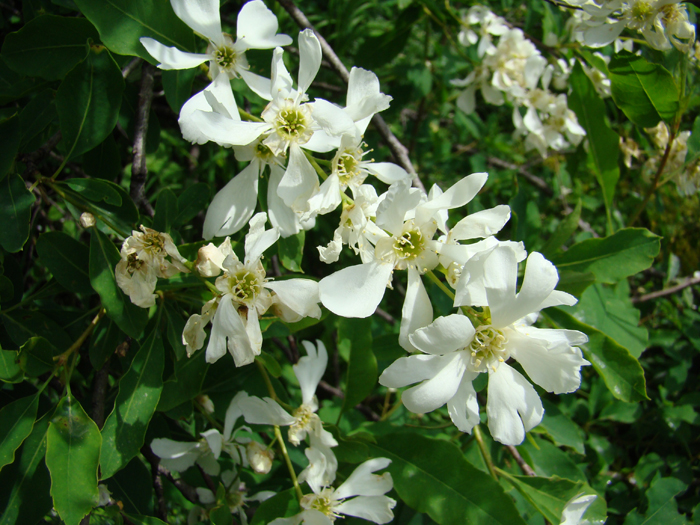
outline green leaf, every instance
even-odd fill
[[[344,412],[352,409],[372,392],[377,380],[377,362],[372,349],[371,322],[369,318],[363,319],[352,319],[340,318],[338,328],[338,347],[341,354],[349,352],[349,360],[347,372],[347,385],[342,410]]]
[[[15,401],[7,405],[0,410],[0,469],[14,461],[15,452],[29,435],[31,434],[37,414],[39,394],[35,394]]]
[[[20,365],[19,356],[19,352],[11,350],[0,350],[0,380],[9,383],[18,383],[23,381],[24,375]]]
[[[182,341],[182,335],[186,324],[181,314],[171,302],[166,302],[164,311],[165,317],[165,328],[167,339],[172,349],[175,354],[176,360],[181,361],[186,355],[186,348]]]
[[[417,5],[413,5],[404,10],[397,16],[394,28],[379,35],[366,37],[355,54],[354,62],[357,66],[372,69],[388,63],[402,51],[410,37],[411,31],[422,12],[421,8]]]
[[[99,499],[97,474],[102,440],[97,426],[87,415],[80,404],[69,395],[63,398],[59,403],[47,433],[46,456],[46,463],[51,475],[51,493],[56,511],[67,525],[78,525],[83,517],[98,503]]]
[[[54,321],[37,311],[13,310],[3,314],[5,319],[4,325],[8,333],[12,339],[18,346],[23,346],[31,337],[42,337],[51,340],[53,345],[58,349],[68,349],[73,341],[63,329]]]
[[[593,161],[594,171],[603,193],[609,229],[612,229],[611,215],[614,192],[619,176],[618,158],[619,152],[619,136],[609,128],[605,121],[605,103],[596,92],[594,86],[583,70],[580,64],[576,62],[569,80],[572,88],[572,93],[568,100],[571,108],[576,114],[580,125],[586,130],[589,146],[589,156]]]
[[[582,347],[585,356],[604,380],[608,388],[616,398],[626,402],[635,402],[648,399],[646,392],[644,373],[639,361],[630,354],[629,350],[621,346],[602,332],[578,320],[569,314],[558,308],[549,308],[544,314],[555,322],[560,328],[578,330],[587,334],[589,341]]]
[[[565,452],[547,440],[533,436],[527,439],[517,448],[527,463],[531,465],[536,474],[541,477],[549,477],[556,476],[574,481],[586,482],[586,476],[579,466],[575,463],[571,455]]]
[[[297,514],[301,511],[294,488],[291,488],[280,492],[268,499],[262,502],[256,511],[250,525],[266,525],[275,519],[281,517],[288,517]]]
[[[578,297],[591,285],[596,282],[596,278],[594,274],[590,272],[579,272],[564,270],[559,272],[559,280],[557,285],[557,289],[571,294]]]
[[[368,444],[373,456],[390,458],[392,462],[388,468],[394,483],[394,488],[403,501],[416,511],[426,513],[439,525],[462,525],[467,523],[517,525],[524,523],[510,497],[506,495],[500,485],[487,474],[479,470],[468,462],[460,450],[450,442],[430,438],[414,433],[396,433],[377,437],[377,444]]]
[[[46,448],[46,436],[51,416],[47,414],[35,423],[32,432],[25,441],[18,458],[13,464],[3,468],[0,472],[0,486],[4,488],[0,492],[0,508],[4,508],[4,512],[0,517],[0,525],[12,525],[28,523],[36,523],[44,517],[52,507],[52,503],[49,493],[51,482],[48,470],[44,464],[44,460]]]
[[[19,131],[20,125],[20,117],[16,114],[0,122],[0,182],[12,168],[20,143],[20,135]]]
[[[52,370],[56,364],[54,357],[60,355],[61,351],[54,346],[45,337],[31,337],[21,348],[21,352],[19,356],[20,364],[25,374],[30,377],[36,377]]]
[[[663,66],[649,62],[641,56],[635,55],[626,51],[622,51],[612,57],[608,67],[610,75],[612,97],[616,104],[634,124],[643,128],[655,127],[662,120],[669,122],[674,118],[679,108],[679,90],[671,74]]]
[[[588,239],[572,246],[563,254],[552,259],[559,270],[567,270],[579,272],[592,272],[599,282],[613,283],[650,267],[660,250],[660,237],[643,228],[627,228],[618,231],[609,237]]]
[[[138,338],[145,327],[148,320],[148,311],[133,304],[129,298],[121,291],[116,282],[115,267],[121,258],[117,249],[107,236],[94,227],[91,233],[90,256],[90,279],[92,286],[98,293],[108,316],[117,324],[122,331],[134,338]]]
[[[153,512],[153,489],[151,473],[140,458],[136,457],[124,468],[111,477],[106,483],[113,497],[117,501],[121,501],[125,512],[130,513],[149,514]]]
[[[89,250],[87,246],[62,232],[54,231],[41,234],[37,240],[36,249],[43,263],[49,270],[56,280],[69,291],[76,293],[90,294],[94,292],[89,280]]]
[[[0,244],[7,251],[12,253],[20,251],[29,237],[29,225],[31,209],[35,201],[33,193],[29,192],[23,179],[18,175],[10,174],[0,182],[0,222],[3,226],[0,230]]]
[[[91,23],[84,18],[64,17],[47,14],[31,20],[20,30],[7,36],[2,48],[2,55],[9,66],[17,72],[32,77],[37,76],[50,80],[61,79],[77,64],[84,59],[87,40],[99,41],[99,35]]]
[[[563,219],[555,231],[545,244],[540,251],[546,258],[550,258],[561,251],[561,247],[568,241],[578,228],[578,223],[581,216],[582,202],[580,198],[574,210]]]
[[[89,46],[87,57],[68,73],[58,89],[56,103],[62,134],[62,143],[67,151],[66,158],[71,158],[93,149],[103,141],[115,127],[124,89],[124,81],[119,68],[105,48],[101,46]]]
[[[686,162],[691,162],[695,160],[700,154],[700,116],[695,118],[695,119],[690,137],[688,137],[687,144],[688,151],[687,153]],[[0,169],[0,175],[2,172]]]
[[[86,173],[91,176],[109,180],[113,180],[117,178],[122,170],[121,159],[118,146],[112,134],[109,134],[103,142],[91,150],[85,153],[83,157],[83,166]]]
[[[233,517],[229,508],[227,504],[224,503],[213,508],[209,512],[209,517],[212,525],[233,525]]]
[[[137,454],[144,443],[146,430],[158,404],[163,387],[162,376],[164,364],[164,349],[158,330],[154,330],[144,342],[132,361],[128,371],[121,378],[113,412],[108,417],[102,430],[103,445],[100,459],[102,479],[107,479],[123,467]]]
[[[178,214],[178,201],[176,196],[172,190],[165,189],[159,193],[156,205],[155,214],[153,222],[153,229],[160,232],[169,232],[174,221]]]
[[[173,226],[177,227],[185,224],[191,220],[208,207],[210,200],[210,193],[209,186],[204,183],[196,183],[186,189],[178,198],[178,214],[173,222]]]
[[[615,289],[599,284],[595,284],[582,295],[577,305],[571,308],[577,318],[589,325],[594,326],[621,345],[628,349],[631,355],[638,359],[645,349],[648,341],[648,331],[640,325],[640,312],[632,304],[629,297],[629,286],[627,281],[621,281]]]
[[[125,341],[127,337],[110,318],[104,316],[92,332],[89,349],[90,362],[95,370],[100,370],[110,356],[114,354],[118,346]]]
[[[166,99],[171,108],[175,113],[179,113],[182,106],[192,95],[192,87],[193,81],[198,71],[196,68],[182,70],[168,70],[162,71],[162,81]]]
[[[139,0],[76,0],[75,2],[83,14],[97,27],[101,38],[111,51],[122,55],[139,56],[153,64],[157,63],[146,51],[139,41],[139,37],[150,37],[167,46],[173,46],[185,51],[196,52],[193,41],[193,31],[176,16],[168,0],[153,0],[146,2]]]
[[[131,522],[135,525],[168,525],[160,519],[150,516],[136,515],[131,514],[127,514],[127,516]]]
[[[122,189],[117,185],[110,182],[97,179],[92,179],[86,178],[82,179],[74,178],[63,183],[82,197],[92,202],[99,203],[103,201],[109,205],[118,206],[122,205],[123,200],[119,190]]]
[[[283,267],[293,272],[298,272],[303,273],[301,266],[305,240],[305,231],[303,230],[296,234],[285,238],[280,238],[277,243],[279,260]]]
[[[262,362],[266,369],[273,377],[278,378],[282,375],[282,371],[281,367],[275,358],[271,355],[265,352],[263,352],[255,358]]]
[[[190,357],[181,359],[175,363],[175,370],[173,374],[163,385],[163,391],[157,407],[157,411],[167,411],[195,398],[200,393],[205,376],[208,369],[208,365],[206,361],[206,354],[203,350]]]
[[[32,140],[40,134],[45,128],[51,124],[57,115],[55,103],[55,92],[50,89],[46,89],[35,96],[26,106],[19,115],[19,137],[21,149],[29,149]],[[0,173],[2,172],[0,167]]]
[[[584,442],[585,438],[585,434],[581,428],[571,419],[561,412],[556,405],[543,398],[543,403],[545,410],[545,416],[536,430],[543,429],[557,446],[568,446],[572,448],[579,454],[585,454]]]
[[[658,472],[646,493],[649,504],[646,512],[642,516],[638,511],[629,513],[623,525],[677,525],[689,523],[683,514],[679,513],[675,496],[687,490],[687,485],[680,480],[673,477],[661,478]]]
[[[557,523],[561,522],[563,509],[568,501],[578,495],[583,494],[584,482],[576,482],[556,477],[548,478],[525,476],[515,476],[499,469],[500,474],[508,480],[550,523]]]

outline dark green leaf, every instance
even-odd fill
[[[17,114],[0,122],[0,182],[10,170],[14,162],[20,142],[20,118]]]
[[[32,377],[36,377],[52,370],[57,362],[53,360],[62,352],[43,337],[32,337],[22,346],[19,358],[21,366],[27,376]]]
[[[291,488],[280,492],[274,496],[262,502],[255,513],[250,525],[266,525],[276,518],[292,516],[299,513],[300,509],[294,488]]]
[[[571,419],[561,412],[559,408],[554,404],[544,399],[543,402],[546,414],[541,423],[537,428],[544,430],[557,446],[568,446],[572,448],[581,455],[585,454],[584,442],[585,438],[585,434],[581,428]]]
[[[224,504],[215,507],[210,510],[209,515],[210,520],[213,525],[233,525],[233,517],[229,508],[227,504]]]
[[[4,275],[0,275],[0,302],[4,302],[3,303],[11,301],[14,297],[15,294],[13,282],[9,278]]]
[[[24,380],[24,375],[20,365],[19,356],[19,352],[11,350],[0,350],[0,380],[9,383],[18,383]]]
[[[569,314],[558,308],[551,308],[546,311],[545,315],[549,317],[562,328],[578,330],[588,334],[589,342],[583,346],[584,355],[603,378],[608,388],[616,398],[626,402],[635,402],[648,399],[647,395],[643,370],[638,360],[633,357],[627,349],[621,346],[602,332],[578,320]]]
[[[74,178],[63,182],[65,184],[82,197],[92,202],[99,203],[103,201],[107,204],[115,206],[121,206],[123,201],[120,191],[120,187],[113,183],[97,179],[83,178],[85,179]]]
[[[167,46],[173,46],[185,51],[194,52],[193,31],[178,18],[167,0],[154,0],[146,2],[139,0],[75,0],[81,11],[97,28],[103,41],[113,52],[123,55],[139,56],[154,64],[157,62],[148,54],[139,41],[139,37],[150,37]]]
[[[124,511],[130,513],[151,514],[153,509],[153,492],[152,480],[150,472],[141,459],[136,457],[124,468],[118,472],[108,480],[106,482],[114,500],[121,501],[124,506]]]
[[[158,331],[154,330],[135,355],[127,372],[121,377],[114,409],[107,419],[102,430],[103,445],[100,459],[102,478],[106,479],[122,468],[138,453],[144,442],[146,430],[158,404],[163,387],[162,377],[164,362],[164,349]]]
[[[523,458],[530,464],[537,475],[541,477],[549,477],[556,476],[574,481],[586,482],[586,476],[584,473],[574,461],[571,456],[547,440],[536,437],[532,439],[527,439],[518,448]]]
[[[175,113],[179,113],[182,106],[192,95],[192,87],[193,81],[197,73],[197,68],[182,70],[167,70],[162,72],[162,81],[166,99],[171,108]]]
[[[4,314],[4,325],[13,341],[19,346],[23,345],[32,337],[42,337],[51,341],[51,344],[60,350],[65,350],[69,348],[73,341],[63,329],[54,321],[39,312],[22,310],[13,310]]]
[[[12,253],[20,251],[29,237],[29,225],[31,209],[36,197],[27,188],[23,179],[18,175],[10,174],[0,182],[0,222],[3,226],[0,230],[0,244],[7,251]]]
[[[21,148],[23,149],[53,121],[57,115],[55,103],[55,91],[48,89],[36,95],[26,106],[22,111],[19,117],[19,131]]]
[[[540,251],[547,258],[551,258],[551,256],[561,251],[561,247],[568,241],[578,228],[578,223],[581,217],[582,201],[579,200],[574,210],[563,219],[555,231],[545,244]]]
[[[279,260],[283,267],[293,272],[298,272],[303,273],[301,266],[303,255],[305,236],[305,231],[303,230],[294,235],[284,238],[280,238],[277,243]]]
[[[156,205],[155,214],[152,227],[157,231],[162,232],[170,232],[170,229],[178,214],[178,201],[173,191],[168,189],[165,189],[159,193]]]
[[[131,522],[135,525],[167,525],[166,523],[159,519],[151,516],[137,515],[128,514],[127,516]]]
[[[89,250],[87,246],[62,232],[55,231],[42,234],[37,240],[36,249],[44,264],[58,282],[71,292],[89,294],[94,292],[89,280]]]
[[[377,36],[370,36],[366,38],[357,51],[355,55],[355,63],[359,66],[370,69],[373,69],[389,62],[401,52],[405,46],[410,36],[412,28],[422,12],[419,6],[413,5],[406,9],[398,15],[394,28]]]
[[[182,336],[184,329],[186,323],[178,309],[170,302],[166,302],[164,311],[165,315],[165,328],[167,339],[174,353],[177,360],[179,361],[186,357],[186,348],[182,341]]]
[[[209,185],[202,183],[197,183],[187,188],[178,198],[178,215],[173,222],[173,226],[182,226],[191,220],[201,212],[206,209],[210,202],[210,194]]]
[[[660,237],[643,228],[627,228],[618,231],[614,234],[604,238],[598,238],[588,239],[572,246],[563,254],[552,259],[559,270],[567,270],[579,272],[592,272],[599,282],[613,283],[650,267],[660,250]]]
[[[524,524],[511,499],[503,491],[499,484],[488,475],[470,464],[459,449],[450,442],[428,438],[416,433],[396,433],[377,437],[377,443],[368,445],[374,457],[385,457],[393,460],[388,469],[393,478],[394,488],[404,502],[417,511],[426,513],[440,525],[462,525],[466,523],[503,524],[513,525]]]
[[[97,474],[102,440],[97,425],[91,420],[77,401],[68,395],[60,401],[47,432],[46,463],[51,475],[51,493],[56,511],[67,525],[78,525],[82,519],[99,501]]]
[[[7,104],[30,94],[31,92],[36,91],[46,86],[48,82],[35,78],[25,78],[8,67],[2,55],[0,55],[0,105]]]
[[[29,435],[31,434],[37,414],[39,394],[23,398],[13,402],[7,405],[0,410],[0,469],[14,461],[15,452]]]
[[[282,375],[282,370],[279,364],[275,358],[271,355],[267,353],[263,352],[255,358],[262,362],[266,369],[273,377],[278,378]]]
[[[369,318],[363,319],[350,319],[340,318],[338,329],[338,347],[341,354],[349,352],[349,360],[347,372],[347,384],[342,411],[350,410],[363,400],[372,392],[377,380],[377,362],[372,349],[371,323]]]
[[[662,478],[657,474],[646,494],[649,504],[644,516],[638,512],[629,513],[623,525],[678,525],[689,523],[685,517],[678,512],[678,505],[674,497],[687,489],[687,485],[678,479],[672,477]]]
[[[617,161],[619,153],[619,136],[609,128],[605,121],[605,103],[596,92],[593,84],[584,72],[578,61],[574,66],[570,79],[572,93],[568,100],[571,108],[576,114],[580,125],[586,130],[589,146],[589,157],[592,157],[595,174],[603,192],[609,228],[611,228],[612,203],[615,187],[619,178],[619,169]]]
[[[181,359],[175,363],[175,370],[172,376],[163,385],[163,392],[156,410],[160,411],[167,411],[193,399],[199,395],[208,367],[206,360],[206,354],[203,350],[195,354],[191,357]]]
[[[138,338],[148,321],[148,311],[133,304],[129,298],[121,291],[116,282],[115,267],[121,258],[117,249],[107,236],[94,227],[91,233],[90,256],[90,278],[92,286],[98,293],[109,317],[114,320],[121,330],[132,337]]]
[[[571,294],[578,297],[591,285],[596,282],[596,278],[594,274],[590,272],[579,272],[564,270],[559,272],[559,281],[557,285],[557,289]]]
[[[84,18],[64,17],[47,14],[33,19],[20,30],[7,36],[2,48],[3,57],[10,67],[26,76],[37,76],[50,80],[61,79],[78,63],[84,59],[88,40],[99,41],[99,35],[91,23]]]
[[[101,46],[89,46],[87,57],[68,73],[58,89],[56,100],[56,105],[60,121],[62,136],[67,158],[74,157],[92,149],[101,143],[115,127],[121,103],[124,81],[119,68],[105,48]]]
[[[101,319],[91,335],[89,351],[90,361],[95,370],[100,370],[110,356],[114,354],[118,346],[125,341],[127,337],[110,318],[106,317]]]
[[[679,109],[679,92],[672,75],[661,65],[649,62],[641,56],[636,55],[623,50],[614,56],[608,65],[612,96],[616,104],[632,122],[643,128],[650,128],[655,126],[662,120],[670,123]]]
[[[103,142],[91,150],[85,153],[83,157],[83,163],[85,172],[91,176],[103,179],[112,180],[116,179],[122,170],[121,159],[118,146],[112,134],[109,134]]]
[[[687,144],[688,151],[687,153],[686,162],[691,162],[700,155],[700,116],[695,118],[695,119],[690,137],[688,137]]]

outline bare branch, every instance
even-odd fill
[[[677,285],[636,297],[631,298],[632,303],[639,303],[644,302],[673,294],[683,289],[700,283],[700,276],[688,277],[682,282]]]
[[[515,447],[511,445],[506,445],[506,449],[508,450],[522,470],[526,475],[531,476],[537,476],[533,469],[529,466],[521,456]]]
[[[154,211],[145,195],[145,186],[147,174],[146,157],[146,139],[150,109],[153,97],[154,67],[144,62],[142,68],[142,75],[135,123],[132,168],[130,195],[137,205],[150,216],[154,216]]]

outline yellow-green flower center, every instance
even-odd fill
[[[338,175],[341,185],[347,186],[349,183],[362,184],[367,174],[360,169],[360,165],[363,153],[361,148],[355,149],[347,149],[340,152],[333,160],[333,169]]]
[[[151,233],[145,233],[142,238],[144,250],[150,254],[154,255],[158,255],[165,251],[165,243],[161,235],[156,232]]]
[[[256,144],[255,149],[255,155],[262,160],[266,161],[273,157],[274,155],[271,149],[261,141]]]
[[[263,284],[259,276],[251,272],[245,268],[234,274],[228,276],[228,283],[231,293],[234,297],[234,299],[242,303],[250,303],[255,300],[262,290]]]
[[[226,70],[230,68],[235,64],[237,59],[237,55],[235,51],[230,47],[226,46],[222,46],[214,51],[214,58],[216,62],[222,69]]]
[[[132,274],[140,269],[145,263],[143,260],[139,259],[136,253],[132,253],[127,256],[127,267],[128,271]]]
[[[475,328],[476,332],[472,341],[466,350],[470,352],[471,357],[470,362],[473,371],[486,371],[487,366],[492,368],[495,372],[496,362],[504,362],[508,356],[505,346],[508,341],[502,332],[490,325],[482,325]]]
[[[406,261],[411,261],[415,259],[423,252],[425,241],[420,229],[414,226],[414,227],[405,231],[394,240],[393,247],[394,251],[399,258]]]
[[[301,137],[307,133],[309,127],[309,123],[306,115],[299,108],[293,107],[283,109],[279,112],[276,119],[275,126],[277,133],[288,140],[296,139]]]
[[[327,516],[331,521],[335,521],[336,518],[340,516],[334,509],[338,501],[331,498],[333,489],[329,488],[326,488],[322,490],[321,494],[306,494],[301,500],[300,504],[302,508],[308,510],[312,509],[320,512]]]
[[[634,3],[631,8],[631,17],[635,22],[642,23],[646,22],[654,13],[654,9],[650,3],[645,1],[640,1]]]

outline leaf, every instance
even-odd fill
[[[549,478],[526,476],[515,476],[499,469],[499,473],[506,479],[551,523],[559,523],[562,518],[562,512],[567,502],[583,492],[584,482],[576,482],[554,476]]]
[[[171,108],[175,113],[179,113],[182,106],[192,95],[192,87],[193,81],[198,71],[196,68],[182,70],[168,70],[162,71],[162,81],[166,99]]]
[[[139,56],[153,64],[157,63],[146,51],[139,41],[139,37],[150,37],[167,46],[173,46],[185,51],[194,52],[193,31],[176,16],[168,0],[153,0],[146,2],[139,0],[75,0],[81,12],[99,29],[101,39],[110,50],[121,55]]]
[[[91,176],[109,180],[113,180],[117,178],[122,170],[121,159],[119,149],[113,135],[109,134],[102,143],[84,154],[83,159],[83,164],[85,172]]]
[[[164,189],[159,193],[156,205],[155,214],[153,222],[153,229],[160,232],[169,232],[174,221],[178,214],[178,201],[173,191],[168,189]]]
[[[278,378],[282,375],[282,371],[281,367],[277,361],[272,355],[265,352],[260,352],[262,353],[255,358],[262,362],[266,369],[273,377]]]
[[[104,316],[92,332],[89,349],[89,355],[90,361],[94,369],[98,370],[102,368],[110,356],[114,354],[118,346],[125,341],[127,337],[110,318]]]
[[[52,503],[49,493],[51,482],[48,470],[44,464],[44,460],[46,448],[46,436],[51,416],[47,414],[35,423],[31,433],[25,441],[18,458],[13,464],[3,468],[0,472],[0,486],[4,488],[0,493],[0,508],[5,508],[0,520],[0,525],[11,525],[29,523],[36,523],[44,517],[52,507]]]
[[[164,311],[165,317],[165,327],[167,339],[173,351],[178,362],[184,358],[186,358],[186,348],[182,341],[182,335],[186,324],[181,314],[171,302],[166,302]]]
[[[50,80],[62,79],[77,64],[84,59],[88,40],[99,41],[99,35],[93,25],[85,18],[65,17],[45,14],[30,21],[19,31],[7,35],[2,48],[2,56],[10,67],[21,74],[32,77],[37,76]]]
[[[0,410],[0,469],[14,461],[15,452],[32,432],[38,409],[39,394],[22,398],[7,405]]]
[[[117,249],[111,241],[102,232],[92,227],[90,249],[90,263],[89,267],[90,279],[92,286],[99,295],[108,316],[113,319],[122,331],[134,338],[138,338],[145,327],[148,320],[148,311],[133,304],[129,298],[121,291],[116,282],[115,267],[121,258]]]
[[[204,183],[196,183],[186,189],[178,198],[178,207],[179,213],[173,222],[173,226],[177,227],[185,224],[190,221],[206,208],[207,208],[210,202],[210,193],[209,186]]]
[[[344,412],[353,408],[371,393],[377,381],[377,362],[372,349],[371,322],[369,318],[363,319],[350,319],[340,318],[338,328],[338,344],[340,353],[340,346],[344,347],[344,352],[349,352],[347,375],[347,385],[342,410]]]
[[[280,492],[268,499],[262,502],[256,511],[250,525],[266,525],[276,518],[293,516],[301,511],[295,492],[294,487]]]
[[[293,272],[298,272],[303,273],[301,266],[305,240],[305,231],[303,230],[296,234],[285,238],[279,238],[277,242],[279,260],[283,267]]]
[[[588,239],[572,246],[563,254],[552,259],[559,270],[563,269],[578,272],[592,272],[599,282],[613,283],[650,267],[660,250],[660,237],[643,228],[627,228],[618,231],[609,237]]]
[[[21,347],[21,351],[19,356],[20,364],[25,374],[30,377],[37,377],[45,373],[53,370],[56,364],[53,358],[59,355],[62,352],[54,346],[45,337],[32,337]]]
[[[14,342],[19,346],[23,345],[32,337],[42,337],[52,342],[51,344],[58,349],[68,349],[73,341],[63,329],[54,321],[37,311],[14,310],[3,314],[5,319],[4,325],[8,333]]]
[[[127,516],[131,522],[135,525],[168,525],[160,519],[150,516],[136,515],[131,514],[127,514]]]
[[[585,434],[581,428],[571,419],[561,412],[556,405],[544,399],[543,403],[545,410],[545,416],[537,429],[543,429],[557,446],[568,446],[572,448],[579,454],[585,454],[584,442],[585,438]]]
[[[602,332],[578,320],[559,308],[550,308],[543,314],[552,319],[560,328],[578,330],[587,334],[589,341],[582,348],[585,356],[603,379],[615,398],[629,403],[648,399],[646,392],[644,373],[639,361],[630,354],[629,350],[621,346]]]
[[[118,206],[122,205],[123,200],[119,190],[122,189],[117,185],[110,182],[97,179],[83,178],[85,179],[73,178],[63,183],[82,197],[92,202],[99,203],[103,201],[109,205]]]
[[[646,348],[648,340],[648,331],[639,325],[640,319],[640,311],[632,305],[629,296],[629,286],[626,281],[621,281],[615,290],[600,284],[596,284],[590,288],[582,295],[578,304],[570,310],[575,313],[576,318],[598,329],[629,350],[633,357],[638,358]]]
[[[655,127],[662,120],[669,122],[674,118],[679,108],[679,90],[671,74],[663,66],[649,62],[642,57],[623,50],[619,53],[613,56],[608,66],[612,97],[616,104],[634,124],[643,128]]]
[[[691,162],[695,160],[700,154],[700,116],[697,116],[694,121],[691,133],[687,140],[687,153],[686,162]],[[2,172],[0,169],[0,175]]]
[[[87,246],[62,232],[53,231],[41,234],[37,240],[36,249],[43,263],[58,282],[68,290],[75,293],[89,294],[94,293],[89,277],[89,250]]]
[[[565,217],[560,223],[555,231],[545,244],[540,251],[546,258],[550,258],[561,251],[561,247],[568,241],[578,228],[578,224],[581,216],[582,202],[580,198],[574,210]]]
[[[675,496],[683,492],[689,487],[680,480],[673,477],[661,478],[658,473],[646,493],[646,497],[650,503],[646,512],[643,516],[638,512],[630,512],[625,520],[624,525],[678,525],[688,523],[687,519],[683,515],[679,513]]]
[[[518,513],[512,500],[492,478],[469,463],[459,449],[450,442],[429,438],[419,434],[406,432],[385,435],[377,438],[377,444],[368,444],[373,457],[385,457],[393,460],[387,470],[391,473],[396,491],[402,500],[416,511],[426,513],[439,525],[462,525],[466,523],[517,525],[525,523]]]
[[[181,359],[175,363],[175,370],[173,374],[163,385],[163,391],[157,407],[158,411],[167,411],[193,399],[199,395],[208,369],[205,352],[201,351],[191,357]]]
[[[146,430],[158,404],[163,387],[162,377],[164,362],[164,348],[158,331],[154,330],[142,344],[140,349],[134,357],[128,370],[119,380],[119,390],[112,413],[108,417],[102,430],[103,447],[100,459],[102,480],[109,478],[128,463],[137,454],[144,443]]]
[[[41,133],[45,128],[51,124],[57,115],[55,103],[55,92],[50,89],[46,89],[35,96],[25,107],[20,114],[19,119],[19,136],[16,137],[20,144],[22,150],[31,146],[31,141]]]
[[[24,375],[19,363],[19,352],[11,350],[0,350],[0,380],[9,383],[18,383],[23,381]]]
[[[114,128],[116,124],[124,88],[124,81],[119,68],[105,48],[101,46],[88,46],[87,57],[68,73],[59,87],[56,98],[56,103],[62,134],[62,143],[67,151],[66,158],[75,157],[94,148],[102,142]]]
[[[68,395],[60,400],[48,429],[46,449],[46,463],[51,475],[51,493],[56,511],[67,525],[78,525],[83,517],[98,503],[99,499],[97,474],[102,440],[97,426],[86,414],[79,402]]]
[[[594,274],[590,272],[579,272],[564,270],[559,272],[559,280],[557,285],[557,289],[571,294],[578,297],[591,285],[596,282],[596,278]]]
[[[20,143],[20,135],[19,131],[20,117],[16,114],[0,122],[0,182],[12,168]]]
[[[367,37],[361,44],[355,55],[354,61],[357,66],[372,69],[388,63],[402,51],[406,44],[410,36],[412,28],[422,13],[421,7],[413,5],[398,14],[394,28],[379,35]]]
[[[576,62],[570,76],[570,81],[572,92],[568,100],[571,108],[576,114],[580,125],[586,130],[589,146],[589,156],[593,161],[594,171],[603,193],[609,229],[612,229],[611,215],[614,192],[619,176],[618,158],[619,152],[619,136],[609,128],[605,121],[605,104],[595,90],[593,84],[584,72],[580,64]]]
[[[115,501],[121,501],[125,512],[132,513],[149,514],[153,512],[153,490],[151,474],[149,470],[140,458],[136,457],[129,462],[127,466],[110,478],[106,483]]]
[[[31,209],[35,200],[33,193],[29,192],[23,179],[18,175],[10,174],[0,182],[0,222],[3,226],[0,230],[0,244],[7,251],[12,253],[20,251],[29,237],[29,225]]]

